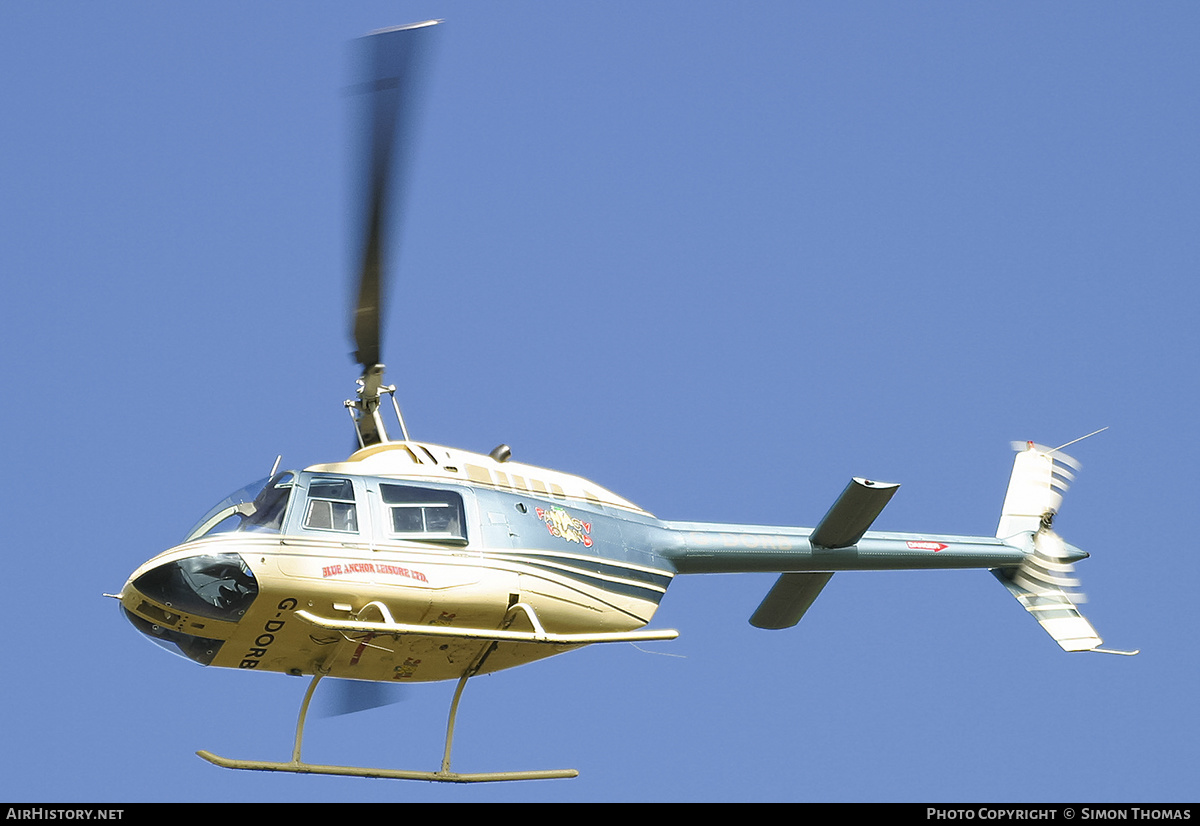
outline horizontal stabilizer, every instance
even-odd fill
[[[797,624],[815,600],[823,588],[832,576],[832,572],[817,572],[815,573],[785,573],[780,576],[768,594],[750,619],[750,624],[756,627],[766,629],[779,629],[791,627]]]
[[[851,547],[859,541],[899,487],[899,483],[881,483],[855,477],[847,486],[834,504],[822,519],[810,537],[811,544],[816,548],[833,549]]]

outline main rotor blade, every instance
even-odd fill
[[[354,713],[400,702],[406,699],[405,694],[409,686],[405,684],[372,682],[335,678],[327,681],[331,684],[331,690],[323,694],[318,691],[317,696],[319,704],[318,713],[322,717],[331,717]]]
[[[422,71],[427,62],[431,32],[440,21],[433,20],[374,32],[358,40],[355,49],[360,62],[354,93],[365,109],[361,121],[364,141],[361,189],[363,199],[361,260],[352,329],[356,360],[366,372],[371,366],[381,363],[381,323],[384,301],[385,260],[389,252],[388,233],[396,225],[391,213],[403,194],[405,163],[410,157],[413,138],[417,91],[420,87]]]

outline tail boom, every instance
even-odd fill
[[[706,573],[769,573],[877,570],[951,569],[1012,567],[1020,564],[1026,556],[1025,550],[991,537],[879,532],[867,531],[854,546],[838,548],[819,548],[810,541],[812,529],[697,523],[672,522],[663,524],[670,534],[668,546],[659,552],[681,574]]]

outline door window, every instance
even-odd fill
[[[308,503],[304,523],[306,528],[347,533],[355,533],[359,531],[354,493],[352,482],[348,479],[318,477],[311,480],[308,487]]]

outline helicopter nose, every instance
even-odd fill
[[[142,573],[127,584],[122,596],[122,605],[127,619],[141,632],[159,645],[203,664],[208,664],[220,649],[222,641],[217,626],[207,620],[235,623],[240,620],[259,592],[257,581],[251,569],[237,553],[192,556],[163,563]]]
[[[218,620],[237,622],[258,594],[257,582],[250,568],[237,553],[190,556],[157,566],[137,577],[131,584],[138,592],[172,611]]]

